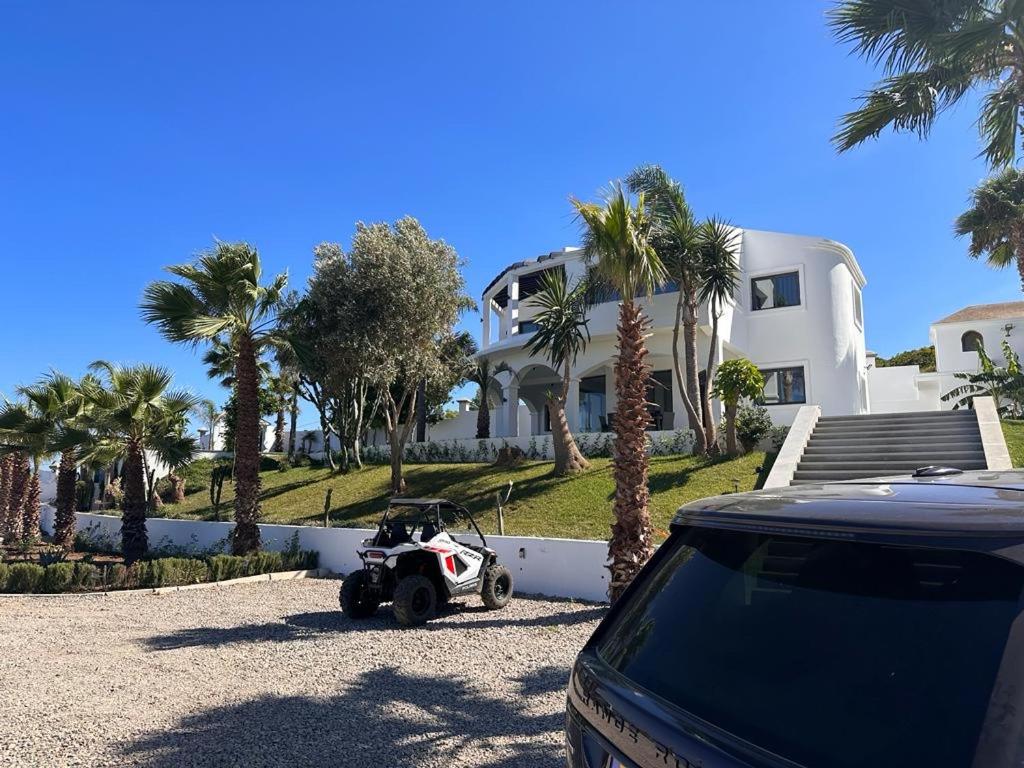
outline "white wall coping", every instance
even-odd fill
[[[805,405],[800,407],[788,432],[782,447],[763,486],[765,489],[786,487],[790,485],[811,435],[821,414],[821,408],[817,405]]]
[[[989,397],[975,397],[973,401],[974,409],[977,419],[988,470],[1008,470],[1013,468],[1012,461],[1009,454],[998,413],[993,398]]]

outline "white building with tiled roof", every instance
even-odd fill
[[[953,401],[942,402],[941,396],[964,382],[954,377],[957,372],[973,372],[979,370],[979,358],[976,351],[980,344],[997,364],[1003,364],[1002,341],[1006,341],[1017,354],[1024,356],[1024,301],[967,306],[937,321],[930,326],[930,340],[935,349],[936,367],[935,372],[921,372],[918,366],[876,367],[872,353],[868,354],[871,411],[875,413],[951,409]]]

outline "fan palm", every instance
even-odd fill
[[[1015,159],[1020,131],[1020,114],[1024,100],[1024,6],[1016,0],[843,0],[830,14],[830,24],[840,41],[853,44],[854,51],[882,67],[885,77],[861,98],[859,108],[843,117],[834,140],[840,151],[848,150],[889,127],[898,132],[910,132],[926,138],[937,116],[962,100],[972,90],[984,91],[978,123],[983,145],[982,153],[991,166],[1007,166]]]
[[[246,554],[259,548],[260,485],[259,466],[262,438],[259,392],[260,383],[259,360],[263,352],[285,341],[277,331],[277,311],[287,280],[287,273],[279,275],[268,285],[261,285],[262,270],[258,251],[247,243],[218,243],[213,249],[201,254],[195,263],[172,266],[167,270],[185,282],[155,281],[146,288],[141,308],[145,321],[156,325],[168,340],[188,344],[221,343],[232,351],[234,371],[234,388],[237,395],[237,421],[234,434],[235,472],[235,527],[230,535],[234,554]]]
[[[0,531],[7,541],[28,542],[39,533],[39,458],[46,448],[45,436],[38,427],[37,416],[31,402],[10,402],[5,400],[0,409],[0,440],[4,445],[4,452],[12,454],[10,487],[6,507],[0,516]]]
[[[569,427],[565,409],[571,383],[571,369],[590,339],[587,314],[588,292],[586,281],[579,282],[570,290],[564,270],[554,270],[543,273],[539,290],[527,300],[539,310],[532,320],[538,327],[526,346],[531,355],[543,355],[561,376],[561,390],[557,394],[549,391],[546,397],[551,426],[554,455],[554,474],[560,476],[577,474],[589,468],[589,463],[579,450]]]
[[[123,495],[121,539],[124,558],[129,564],[143,556],[148,548],[146,525],[148,460],[147,451],[173,471],[189,462],[195,449],[195,441],[183,433],[187,417],[200,400],[186,391],[170,389],[172,378],[170,371],[157,366],[143,365],[123,367],[104,361],[96,361],[90,368],[102,375],[102,380],[87,376],[79,387],[89,407],[82,421],[92,434],[91,442],[82,452],[83,461],[106,464],[122,459],[121,479]]]
[[[1015,168],[1009,168],[985,181],[972,191],[972,206],[956,219],[955,230],[958,236],[970,235],[969,255],[976,259],[985,256],[989,265],[998,268],[1004,268],[1012,265],[1016,267],[1024,292],[1024,173]]]
[[[721,311],[728,299],[736,293],[739,277],[735,251],[739,237],[738,232],[722,219],[712,218],[702,224],[700,230],[701,271],[699,301],[707,304],[712,326],[706,375],[707,386],[700,392],[703,423],[708,453],[714,455],[719,452],[717,429],[711,410],[710,383],[714,382],[717,370],[717,352]]]
[[[665,267],[649,240],[651,223],[645,211],[643,193],[633,203],[620,185],[615,184],[601,205],[571,199],[582,233],[582,253],[596,278],[618,291],[620,298],[617,328],[618,350],[614,369],[617,401],[614,429],[616,433],[613,472],[615,482],[614,521],[609,545],[610,571],[609,598],[615,601],[653,552],[652,530],[649,511],[649,459],[646,453],[646,428],[650,422],[646,398],[647,386],[650,375],[645,339],[650,322],[636,300],[641,295],[650,295],[666,278]]]
[[[214,450],[216,431],[217,426],[220,422],[223,416],[222,411],[213,400],[207,399],[199,401],[193,410],[191,415],[201,424],[205,426],[209,435],[208,450]]]

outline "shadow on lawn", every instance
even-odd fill
[[[182,648],[209,647],[239,643],[282,642],[310,639],[322,634],[342,632],[349,633],[403,631],[434,632],[448,630],[536,627],[543,628],[555,628],[596,621],[603,617],[606,607],[595,606],[575,611],[567,611],[524,619],[504,618],[479,606],[468,607],[455,602],[443,610],[435,620],[415,629],[400,627],[388,605],[383,606],[373,618],[356,621],[344,616],[340,610],[301,613],[286,617],[284,621],[231,627],[205,627],[184,629],[165,635],[158,635],[145,639],[144,644],[150,651],[168,651]],[[473,616],[472,620],[452,620],[460,616]]]
[[[326,698],[266,696],[238,704],[207,709],[187,717],[174,726],[147,734],[124,747],[125,756],[133,764],[165,768],[187,765],[418,766],[444,764],[518,768],[559,765],[564,760],[562,748],[563,713],[533,714],[524,711],[532,698],[565,690],[569,670],[562,667],[548,667],[515,681],[518,692],[510,698],[490,693],[486,679],[471,684],[456,674],[433,674],[430,670],[406,671],[388,667],[363,673],[339,695]]]

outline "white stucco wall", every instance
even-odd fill
[[[487,544],[496,550],[500,561],[512,570],[517,592],[598,601],[606,601],[607,583],[607,543],[598,541],[504,536],[486,536]],[[259,525],[265,548],[278,551],[288,545],[294,534],[298,533],[300,547],[320,552],[320,566],[342,574],[350,573],[362,566],[355,552],[363,539],[373,534],[372,530],[362,529],[275,525]],[[146,521],[151,545],[171,544],[189,547],[196,552],[208,549],[226,540],[234,523],[153,518]],[[120,518],[107,515],[79,513],[77,517],[79,531],[93,525],[115,541],[119,535]],[[42,509],[42,529],[52,534],[54,508],[45,504]]]

